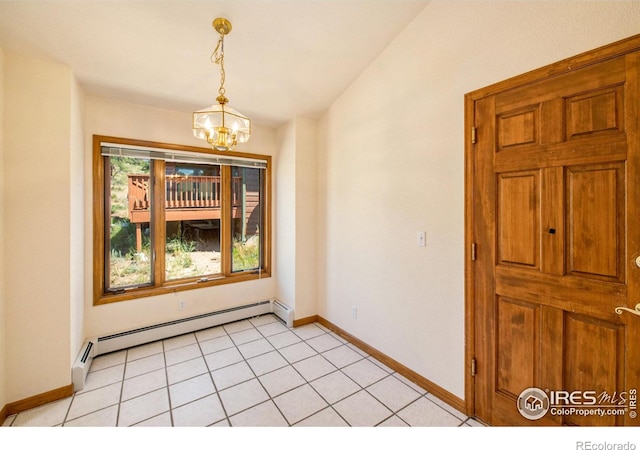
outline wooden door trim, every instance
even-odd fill
[[[466,94],[465,99],[475,100],[484,97],[492,95],[517,87],[523,86],[564,74],[595,64],[630,53],[640,50],[640,34],[630,37],[580,54],[522,74],[513,77],[476,90]]]
[[[595,64],[640,50],[640,34],[574,56],[465,94],[464,103],[464,141],[465,167],[464,171],[465,183],[465,199],[464,203],[465,213],[465,248],[464,252],[465,258],[465,407],[467,416],[474,417],[476,407],[476,389],[472,372],[475,367],[476,344],[475,335],[475,308],[476,304],[475,279],[475,264],[472,259],[475,252],[473,248],[476,239],[474,232],[475,213],[474,209],[475,193],[473,187],[476,181],[474,162],[475,132],[475,102],[481,99],[504,91],[549,79]]]

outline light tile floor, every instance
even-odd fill
[[[319,324],[311,324],[289,330],[274,315],[265,315],[100,356],[94,359],[83,390],[71,397],[8,417],[3,426],[125,427],[248,426],[281,427],[293,426],[370,427],[483,426],[446,404]]]

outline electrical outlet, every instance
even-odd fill
[[[351,307],[351,315],[353,319],[357,318],[357,308],[355,305]]]
[[[185,300],[182,299],[178,301],[178,310],[180,310],[181,311],[185,309],[186,303],[185,305]]]
[[[426,247],[426,232],[422,231],[418,231],[420,232],[417,232],[417,245],[421,247]]]

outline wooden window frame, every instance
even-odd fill
[[[271,156],[238,152],[228,153],[206,148],[98,135],[93,135],[93,295],[93,305],[99,305],[160,295],[181,291],[196,289],[271,277]],[[102,143],[115,144],[217,155],[224,157],[230,156],[264,161],[266,165],[261,197],[263,216],[261,267],[252,271],[232,272],[232,264],[231,249],[232,245],[230,212],[231,186],[231,166],[221,166],[222,186],[222,204],[220,224],[221,230],[221,273],[204,280],[199,277],[165,281],[164,257],[165,253],[164,189],[153,189],[154,203],[161,206],[152,209],[151,216],[155,237],[153,241],[153,251],[156,256],[154,266],[154,283],[149,286],[141,286],[122,292],[110,292],[105,289],[105,266],[106,262],[105,247],[105,222],[106,218],[105,203],[105,185],[108,181],[105,176],[105,157],[101,153]],[[162,184],[165,178],[165,165],[163,160],[153,165],[156,182]]]

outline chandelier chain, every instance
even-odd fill
[[[226,91],[224,87],[225,80],[224,57],[224,35],[221,34],[217,45],[210,58],[213,63],[220,65],[220,86],[218,92],[223,97]]]
[[[236,144],[247,142],[251,134],[251,122],[248,118],[231,108],[226,106],[229,102],[225,95],[225,86],[226,76],[224,64],[224,36],[231,31],[232,25],[227,19],[218,17],[213,22],[213,27],[219,35],[218,43],[210,56],[210,62],[220,66],[220,81],[216,103],[193,113],[193,132],[195,137],[207,141],[215,151],[235,150]]]

